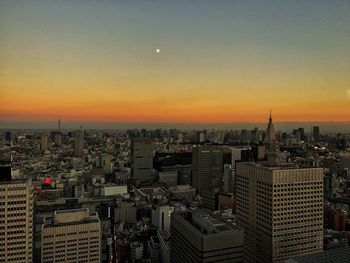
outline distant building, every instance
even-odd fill
[[[317,141],[315,142],[319,141],[320,131],[320,127],[318,126],[314,126],[313,129],[313,137],[314,141]]]
[[[237,228],[232,225],[218,219],[208,212],[204,210],[196,210],[192,212],[174,213],[171,218],[171,239],[170,262],[177,263],[214,262],[218,263],[223,262],[228,262],[232,263],[239,262],[243,262],[243,231]]]
[[[190,186],[191,185],[179,185],[175,187],[169,187],[169,190],[170,198],[181,200],[185,200],[189,201],[195,198],[196,194],[196,190],[195,188]]]
[[[33,190],[31,180],[7,180],[10,178],[7,176],[0,175],[5,180],[0,180],[0,262],[18,262],[29,263],[33,262],[33,257],[32,253],[33,245]],[[6,171],[2,169],[1,172]]]
[[[142,138],[135,138],[132,140],[131,151],[131,158],[132,176],[132,180],[137,186],[141,183],[152,183],[154,179],[153,172],[153,155],[154,147],[152,139]]]
[[[60,132],[56,132],[58,133],[55,133],[54,137],[54,141],[57,146],[61,146],[62,142],[62,134]]]
[[[81,126],[81,128],[75,131],[74,151],[76,157],[82,157],[84,152],[84,132],[82,128]]]
[[[199,147],[193,148],[192,157],[193,162],[192,171],[192,178],[193,186],[197,188],[197,190],[200,195],[207,191],[212,192],[216,190],[221,190],[223,186],[223,167],[224,169],[223,160],[223,152],[222,148],[209,146]]]
[[[43,134],[41,137],[41,150],[44,152],[48,150],[49,142],[49,136],[47,134]]]
[[[96,162],[97,167],[99,167],[103,169],[104,174],[112,174],[113,171],[112,166],[112,159],[111,155],[107,154],[102,154],[97,160],[97,164]]]
[[[123,222],[126,223],[136,223],[137,215],[137,206],[136,208],[133,202],[121,202],[123,203],[117,204],[117,208],[116,206],[114,216],[115,223]]]
[[[165,183],[167,187],[173,186],[177,186],[178,182],[178,171],[172,171],[168,172],[159,172],[159,182],[161,183]]]
[[[88,208],[83,209],[63,210],[55,211],[53,217],[45,218],[42,228],[41,239],[41,262],[44,263],[55,262],[75,263],[80,262],[99,263],[101,254],[101,224],[97,213],[90,213]]]
[[[127,187],[128,186],[124,185],[106,184],[101,186],[101,196],[106,196],[119,195],[123,195],[127,193]]]
[[[275,166],[267,163],[238,163],[236,171],[236,209],[238,224],[243,227],[245,236],[245,255],[248,262],[283,262],[293,255],[304,254],[321,251],[323,247],[323,168],[298,169],[294,166]]]

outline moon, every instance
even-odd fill
[[[154,51],[156,51],[156,53],[160,53],[160,49],[158,48]]]

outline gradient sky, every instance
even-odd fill
[[[0,122],[43,121],[53,121],[60,114],[64,120],[72,122],[164,122],[201,123],[265,122],[271,107],[276,121],[350,121],[350,1],[332,0],[249,1],[178,0],[174,1],[156,0],[131,1],[93,0],[40,1],[28,0],[0,0]]]

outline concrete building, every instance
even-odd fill
[[[273,166],[267,162],[265,163],[237,163],[237,172],[236,210],[238,223],[244,229],[245,237],[245,255],[248,262],[283,262],[293,255],[305,254],[322,250],[323,242],[323,172],[322,168],[299,169],[294,166]]]
[[[4,178],[7,180],[0,180],[0,262],[21,262],[28,263],[33,261],[32,248],[33,250],[33,188],[30,180],[11,180],[10,175],[0,174],[0,178]]]
[[[119,204],[116,206],[115,211],[114,217],[115,223],[121,222],[130,223],[136,223],[137,209],[134,204],[133,202],[123,202]]]
[[[153,207],[152,212],[152,224],[157,227],[161,230],[170,230],[170,209],[169,205],[162,205],[164,206],[159,206]]]
[[[164,183],[165,183],[167,187],[176,186],[177,186],[178,182],[178,172],[176,171],[171,171],[169,172],[159,172],[159,182]]]
[[[97,213],[90,213],[88,208],[83,209],[63,210],[55,211],[53,217],[45,218],[42,228],[41,239],[41,263],[58,262],[74,263],[81,262],[99,263],[101,256],[101,224]]]
[[[313,137],[314,141],[317,141],[315,142],[319,141],[320,133],[320,127],[318,126],[314,126],[312,132],[313,130]]]
[[[101,188],[101,196],[121,195],[123,195],[127,193],[127,186],[125,185],[121,185],[109,184],[107,185],[102,185]]]
[[[344,248],[340,248],[328,250],[307,255],[299,256],[294,256],[287,260],[286,263],[317,263],[344,262],[349,262],[350,256],[350,247],[346,247]]]
[[[195,188],[190,186],[191,185],[179,185],[175,187],[169,187],[169,194],[170,198],[181,200],[185,200],[189,201],[195,198],[196,194],[196,190]]]
[[[170,263],[170,257],[171,241],[170,234],[168,230],[158,230],[157,235],[158,239],[159,239],[161,255],[161,262],[164,263]]]
[[[112,163],[112,159],[111,155],[107,154],[103,154],[97,159],[96,166],[103,169],[104,174],[111,174],[113,171]]]
[[[49,136],[47,134],[43,134],[41,137],[41,149],[44,153],[45,152],[48,150],[49,142]]]
[[[138,185],[141,183],[152,183],[154,178],[153,173],[153,153],[154,147],[152,139],[142,138],[133,138],[131,146],[131,158],[132,176],[132,180],[134,184]]]
[[[74,151],[76,157],[82,157],[84,152],[84,131],[81,126],[81,128],[75,131]]]
[[[147,243],[147,251],[148,259],[150,259],[152,263],[159,263],[161,258],[161,248],[159,238],[156,236],[152,236],[148,242]]]
[[[131,254],[131,258],[132,262],[134,262],[138,260],[142,260],[144,255],[144,248],[142,243],[138,242],[132,242],[130,246]]]
[[[243,262],[243,231],[227,223],[216,218],[211,214],[204,210],[196,210],[191,212],[174,213],[171,218],[171,249],[170,253],[171,262],[177,263],[178,262],[184,263],[195,262],[225,262],[230,263],[239,262]]]
[[[222,148],[206,146],[207,147],[199,147],[193,148],[192,157],[193,166],[192,169],[192,178],[193,186],[197,188],[197,190],[200,195],[206,192],[212,192],[216,190],[221,190],[223,186],[223,152]]]

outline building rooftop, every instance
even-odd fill
[[[43,227],[50,227],[66,225],[78,224],[85,223],[93,223],[100,222],[100,221],[96,212],[91,212],[86,208],[81,208],[83,209],[79,209],[61,210],[55,211],[53,217],[49,217],[44,219],[44,223]]]
[[[299,256],[295,256],[286,261],[286,263],[316,263],[343,262],[349,262],[350,256],[350,247],[343,247],[345,248],[340,248],[328,250],[311,254]]]

